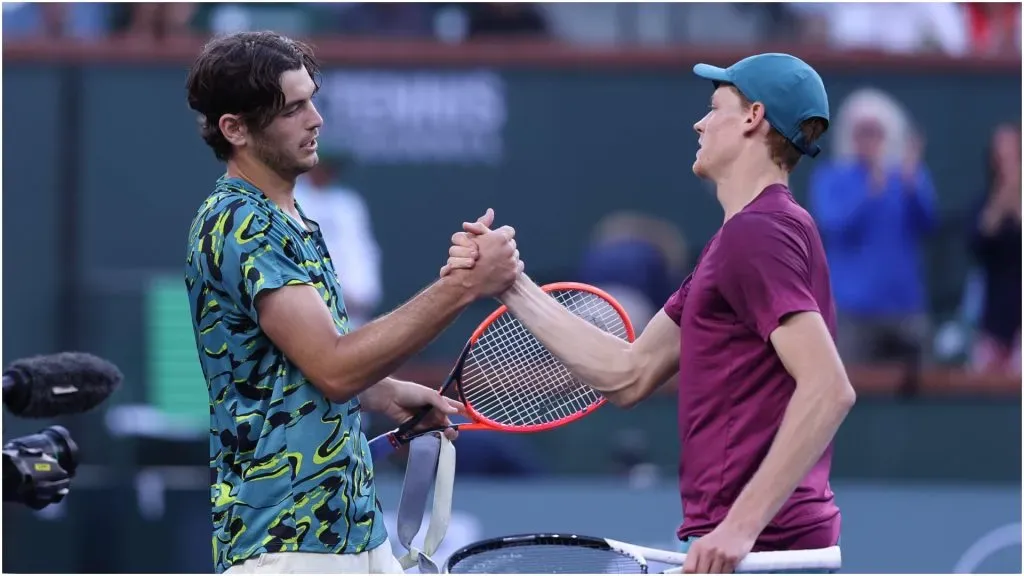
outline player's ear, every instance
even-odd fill
[[[765,118],[765,108],[763,104],[759,102],[753,102],[748,108],[746,112],[746,117],[744,121],[746,132],[752,132],[758,129]]]
[[[233,114],[225,114],[220,117],[218,123],[219,129],[227,141],[236,146],[243,146],[246,142],[248,134],[246,124],[240,116]]]

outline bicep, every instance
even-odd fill
[[[295,284],[261,292],[256,299],[255,305],[258,311],[260,328],[291,362],[295,364],[311,382],[329,396],[331,367],[329,363],[334,356],[334,349],[340,336],[330,311],[315,287],[307,284]]]
[[[663,308],[654,316],[631,348],[631,353],[639,368],[639,376],[634,390],[629,391],[632,404],[647,397],[678,371],[681,338],[679,327]]]

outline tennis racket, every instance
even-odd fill
[[[539,342],[505,306],[501,306],[483,321],[470,337],[440,391],[442,395],[453,388],[473,422],[451,426],[459,430],[491,430],[520,433],[544,431],[567,424],[595,410],[605,402],[605,398],[576,377]],[[573,313],[604,331],[631,342],[635,337],[632,325],[624,310],[610,295],[595,287],[579,283],[563,282],[544,285],[541,289]],[[428,406],[395,429],[374,438],[369,442],[372,459],[385,458],[415,437],[446,428],[414,429],[432,409]]]
[[[676,566],[663,573],[679,573],[686,560],[686,553],[647,548],[609,539],[567,534],[527,534],[485,540],[466,546],[452,554],[445,565],[445,573],[480,573],[503,574],[515,573],[620,574],[647,574],[649,561]],[[838,546],[810,550],[758,552],[748,554],[737,567],[737,572],[774,572],[800,570],[838,570],[841,566],[841,552]]]

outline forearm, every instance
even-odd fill
[[[725,521],[746,533],[756,536],[764,529],[825,451],[852,405],[852,398],[835,392],[837,387],[823,386],[798,386],[785,413],[779,430],[762,464],[735,501]]]
[[[421,350],[448,326],[473,300],[471,293],[460,281],[461,272],[441,279],[395,310],[352,332],[339,337],[334,347],[332,364],[333,386],[341,395],[350,397],[361,393],[384,380],[406,360]]]
[[[606,394],[613,394],[629,387],[638,380],[640,369],[633,360],[629,342],[603,331],[570,312],[537,286],[525,274],[521,274],[512,288],[501,297],[502,301],[542,344],[574,374],[596,390]]]

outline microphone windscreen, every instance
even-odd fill
[[[61,415],[81,413],[93,408],[106,399],[121,383],[123,376],[116,366],[107,361],[87,353],[73,352],[64,352],[58,354],[33,357],[14,361],[5,372],[19,381],[18,385],[26,390],[27,401],[18,409],[8,406],[16,415],[31,418],[47,418]]]

